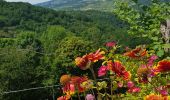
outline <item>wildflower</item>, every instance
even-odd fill
[[[144,100],[168,100],[169,98],[169,96],[166,96],[158,95],[151,93],[153,94],[150,94],[144,97]]]
[[[120,61],[114,61],[114,64],[113,62],[109,62],[108,65],[108,69],[111,69],[114,73],[115,71],[115,74],[119,77],[123,77],[124,80],[128,80],[132,77],[131,76],[130,72],[126,71],[125,67],[124,67]]]
[[[104,45],[106,45],[106,47],[112,47],[116,46],[116,42],[114,41],[110,41],[112,42],[108,42]]]
[[[155,68],[154,66],[154,71],[158,73],[161,72],[166,72],[170,71],[170,60],[161,60],[163,61],[159,61],[157,66]]]
[[[128,92],[133,93],[137,93],[141,91],[142,90],[138,87],[131,87],[133,88],[129,88]]]
[[[131,51],[124,53],[124,55],[132,58],[137,58],[144,57],[147,53],[146,49],[141,49],[143,48],[139,47],[135,49],[134,49]]]
[[[139,77],[139,82],[143,83],[147,83],[148,81],[148,76],[149,76],[151,72],[149,68],[145,66],[141,67],[139,67],[137,71],[138,79]]]
[[[87,94],[86,96],[86,100],[95,100],[95,97],[91,94]]]
[[[62,89],[64,91],[62,92],[68,95],[72,95],[75,94],[75,85],[71,83],[68,83],[64,85]]]
[[[104,51],[100,51],[100,49],[98,50],[94,53],[92,53],[85,55],[82,57],[78,57],[75,59],[75,63],[80,69],[85,70],[89,68],[90,68],[92,62],[96,62],[101,59],[104,59],[103,53],[104,54],[106,53]]]
[[[168,94],[167,88],[165,86],[161,86],[157,88],[156,87],[156,91],[157,91],[163,96],[167,96]]]
[[[127,87],[130,88],[134,87],[134,83],[132,81],[128,81],[127,83]]]
[[[117,84],[119,88],[123,87],[123,82],[118,82]]]
[[[90,68],[91,64],[91,63],[90,59],[89,61],[86,54],[85,57],[84,55],[81,59],[81,57],[77,57],[75,60],[76,65],[80,68],[80,69],[85,70],[89,68]]]
[[[69,100],[70,98],[70,96],[68,95],[64,96],[62,96],[56,99],[59,100]]]
[[[98,77],[100,77],[106,75],[106,74],[108,70],[107,66],[101,66],[98,71]]]
[[[91,53],[87,55],[89,60],[92,62],[97,62],[97,61],[105,58],[103,55],[106,53],[104,51],[100,51],[100,49],[98,49],[95,53]]]
[[[125,80],[129,80],[131,77],[131,73],[128,71],[124,71],[123,74],[123,79]]]
[[[62,75],[60,79],[60,83],[63,85],[69,82],[71,78],[71,76],[69,75]]]
[[[72,78],[71,76],[71,83],[74,84],[75,88],[79,91],[77,92],[84,92],[85,90],[85,88],[81,86],[82,83],[88,80],[88,78],[86,76],[82,77],[77,76],[73,76]]]
[[[127,84],[129,94],[130,93],[136,93],[141,91],[141,89],[140,88],[135,86],[135,85],[132,81],[128,81]]]
[[[159,56],[153,55],[149,58],[147,66],[152,66],[155,60],[159,58],[157,57]]]

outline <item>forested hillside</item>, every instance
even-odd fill
[[[120,44],[124,45],[129,45],[130,38],[135,40],[134,36],[132,38],[126,34],[127,27],[128,25],[121,21],[115,16],[111,13],[106,13],[98,11],[76,11],[78,12],[72,11],[68,12],[64,11],[56,11],[40,7],[33,6],[27,3],[9,3],[1,0],[0,5],[0,85],[1,99],[6,100],[43,100],[46,98],[52,98],[52,93],[53,89],[51,88],[44,89],[19,93],[3,94],[4,92],[9,91],[17,90],[27,88],[53,85],[58,84],[58,80],[61,75],[65,73],[72,72],[77,73],[69,66],[74,66],[73,60],[76,56],[84,54],[88,51],[92,51],[97,48],[102,46],[108,41],[119,41]],[[59,90],[55,90],[56,96],[60,94]],[[128,41],[126,43],[122,42],[124,40]],[[134,44],[130,46],[135,46]]]

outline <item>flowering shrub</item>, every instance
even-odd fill
[[[74,98],[81,100],[83,99],[88,100],[114,100],[121,99],[125,100],[130,99],[130,100],[134,99],[155,100],[166,100],[170,99],[170,60],[166,59],[162,60],[155,55],[153,51],[149,51],[141,46],[136,47],[136,48],[131,50],[128,48],[125,53],[121,54],[117,53],[117,49],[120,47],[114,42],[106,43],[106,49],[100,49],[93,53],[86,54],[82,57],[76,57],[75,62],[76,66],[83,70],[89,70],[92,74],[87,73],[87,74],[83,76],[64,75],[60,77],[60,82],[62,85],[63,95],[56,100],[71,100]]]

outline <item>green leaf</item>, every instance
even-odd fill
[[[160,50],[157,52],[157,56],[162,57],[164,54],[164,50],[160,49],[162,50]]]

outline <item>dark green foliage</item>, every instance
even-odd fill
[[[128,25],[121,21],[111,13],[106,12],[94,11],[56,11],[44,8],[38,7],[33,6],[27,3],[8,3],[4,1],[0,3],[0,87],[0,92],[15,90],[34,87],[54,85],[59,84],[59,77],[63,74],[72,72],[75,76],[81,70],[72,68],[76,68],[74,62],[75,57],[80,56],[104,46],[105,43],[109,41],[119,41],[120,44],[126,46],[130,45],[135,46],[135,44],[130,44],[130,40],[131,38],[126,32]],[[29,91],[18,93],[7,94],[2,96],[2,100],[41,100],[50,99],[52,92],[52,88],[44,89]],[[60,90],[56,90],[56,95],[60,94]],[[81,72],[82,76],[85,73]],[[134,40],[137,39],[133,37]],[[126,40],[126,42],[123,41]]]

